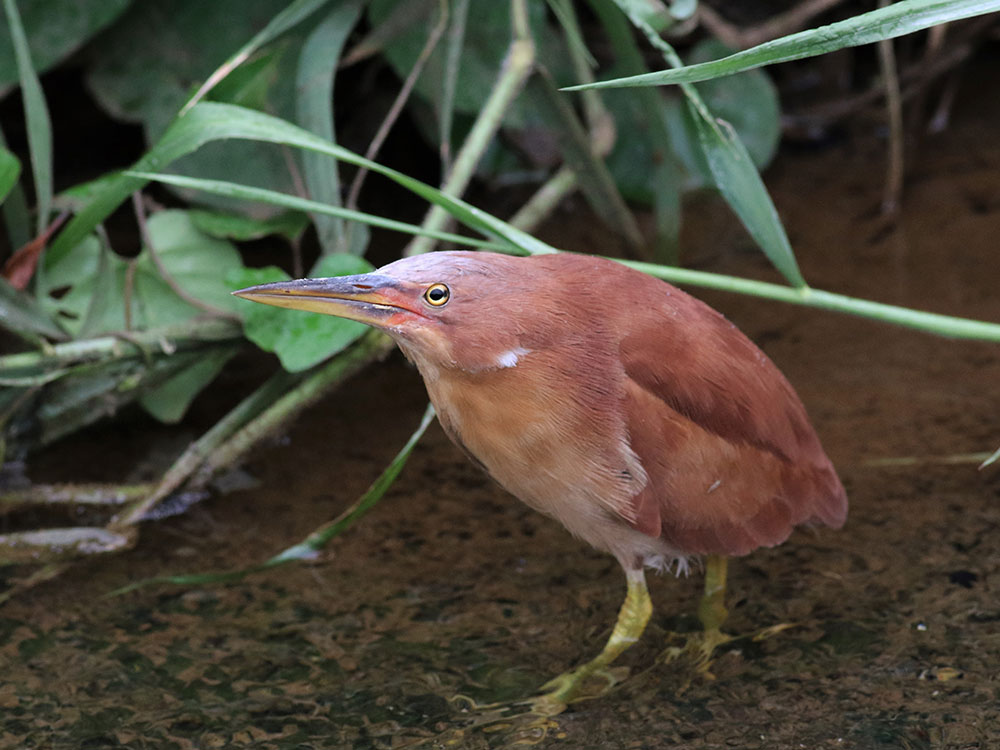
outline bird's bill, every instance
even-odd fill
[[[269,305],[336,316],[378,327],[391,325],[393,317],[400,314],[411,315],[416,312],[410,306],[408,302],[412,297],[397,279],[375,273],[359,275],[310,279],[301,279],[269,283],[234,291],[235,296]]]

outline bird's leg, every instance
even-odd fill
[[[646,586],[643,569],[626,569],[627,593],[619,612],[615,626],[604,648],[598,656],[581,666],[560,675],[543,685],[541,690],[547,692],[535,701],[536,710],[549,713],[558,713],[569,703],[583,697],[594,697],[581,695],[584,684],[592,677],[601,677],[607,681],[606,690],[618,681],[617,677],[608,669],[609,665],[623,652],[639,639],[651,615],[652,605]]]
[[[715,648],[730,640],[730,636],[723,634],[720,629],[729,614],[725,606],[726,577],[727,573],[727,558],[719,555],[710,555],[706,558],[704,592],[698,608],[698,616],[704,630],[698,648],[700,652],[699,671],[707,671],[711,656]]]

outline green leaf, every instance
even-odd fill
[[[639,75],[570,87],[565,90],[664,85],[704,81],[771,64],[810,57],[841,49],[894,38],[939,25],[1000,10],[1000,0],[901,0],[885,7],[838,22],[779,38],[715,61]]]
[[[87,320],[86,334],[126,330],[125,304],[129,262],[108,251],[106,258],[106,269],[100,269],[102,249],[97,237],[88,237],[69,252],[45,254],[47,290],[40,298],[43,307],[62,320],[71,332],[80,334]],[[237,307],[225,279],[227,272],[242,267],[238,252],[230,243],[207,235],[196,229],[185,211],[172,210],[157,213],[148,218],[147,227],[158,258],[173,281],[190,296],[219,309],[236,311]],[[205,312],[181,298],[163,278],[149,254],[147,248],[134,261],[129,297],[132,329],[141,330],[186,321]],[[101,301],[95,312],[94,300]]]
[[[116,19],[132,0],[22,0],[19,4],[20,14],[34,66],[39,73],[44,72],[82,46],[98,32]],[[13,47],[0,43],[0,99],[10,86],[18,81],[17,64]],[[0,14],[0,40],[10,40],[10,30],[5,15]]]
[[[52,146],[51,123],[47,106],[36,71],[33,65],[27,39],[14,0],[3,0],[6,18],[17,64],[18,74],[25,111],[25,117],[37,205],[36,233],[41,235],[48,223],[52,200]]]
[[[0,206],[10,246],[14,248],[20,248],[29,242],[32,237],[29,212],[22,186],[16,182],[9,189],[5,200],[0,199]],[[9,153],[2,130],[0,130],[0,149]]]
[[[366,0],[346,0],[333,9],[309,34],[299,56],[296,83],[296,120],[303,128],[335,143],[333,112],[334,94],[334,74],[346,39],[356,24]],[[332,157],[309,151],[302,154],[304,176],[309,197],[318,202],[341,206],[341,193],[337,162]],[[352,235],[352,248],[347,248],[344,224],[340,219],[320,214],[313,217],[321,247],[325,253],[344,252],[363,253],[368,241],[367,232],[357,232]]]
[[[247,338],[264,350],[276,353],[286,371],[299,373],[340,352],[365,332],[366,328],[363,324],[336,317],[301,311],[283,309],[241,301],[243,305],[244,329]],[[322,256],[310,275],[317,277],[337,276],[370,272],[374,268],[362,258],[348,254],[341,253]],[[228,276],[226,282],[233,289],[290,278],[281,269],[271,266],[257,269],[243,269]]]
[[[166,184],[219,194],[243,200],[260,202],[318,214],[328,215],[407,234],[425,236],[470,247],[509,251],[510,245],[489,242],[449,232],[426,230],[417,225],[397,221],[358,211],[330,206],[288,194],[226,182],[144,172],[127,172],[126,175],[152,180]],[[247,219],[245,224],[239,224],[248,228],[272,226],[271,221],[263,222]],[[225,215],[210,214],[211,216],[226,217],[226,225],[215,223],[215,229],[222,233],[227,227],[229,218],[239,222],[238,218]],[[229,236],[223,233],[218,234],[210,229],[204,230],[215,236]],[[192,218],[198,223],[199,212],[191,211]],[[303,216],[300,212],[293,216]]]
[[[308,216],[300,211],[286,211],[263,220],[254,219],[240,215],[203,210],[190,210],[188,214],[196,228],[208,235],[219,238],[241,241],[255,240],[272,235],[280,235],[291,241],[300,236],[310,222]],[[197,189],[197,182],[185,184],[189,187]],[[261,200],[258,193],[252,200]]]
[[[142,395],[139,400],[144,409],[161,422],[172,424],[180,421],[194,397],[217,376],[224,366],[238,351],[237,346],[227,348],[213,348],[199,354],[196,361],[167,380],[161,385]]]
[[[66,333],[34,298],[14,288],[0,276],[0,323],[4,328],[29,338],[36,335],[43,336],[56,340],[64,340],[68,337]]]
[[[0,145],[0,203],[2,203],[10,192],[15,186],[20,175],[21,167],[20,162],[15,155],[5,148]]]

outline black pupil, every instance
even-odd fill
[[[428,293],[429,299],[434,302],[438,302],[443,300],[446,296],[446,291],[442,288],[436,287],[431,289]]]

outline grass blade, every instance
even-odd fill
[[[148,180],[133,175],[140,172],[155,172],[209,142],[229,138],[264,141],[319,151],[385,176],[433,204],[441,206],[469,227],[506,245],[508,251],[522,254],[556,252],[555,248],[469,204],[404,174],[358,155],[279,118],[235,105],[203,101],[174,122],[156,145],[134,165],[130,173],[118,173],[102,181],[94,196],[67,225],[48,250],[54,260],[69,251],[135,191],[140,189]]]
[[[330,0],[295,0],[273,17],[269,23],[229,59],[213,72],[185,104],[180,111],[179,116],[183,116],[233,70],[243,63],[258,49],[302,21]]]
[[[7,196],[15,186],[20,175],[21,167],[20,162],[15,155],[5,148],[0,145],[0,203],[3,203]]]
[[[38,77],[33,66],[25,32],[14,0],[3,0],[7,22],[15,54],[24,106],[28,139],[37,203],[36,233],[41,235],[47,225],[52,203],[53,188],[52,167],[52,140],[50,116]]]
[[[938,25],[1000,10],[1000,0],[901,0],[886,7],[828,25],[786,36],[714,61],[667,70],[569,87],[565,90],[663,85],[696,82],[729,75],[767,65],[814,56],[841,49],[894,38]]]
[[[795,288],[807,288],[806,283],[800,272],[789,241],[772,201],[746,148],[729,123],[713,116],[693,85],[682,83],[688,114],[692,119],[704,157],[717,187],[754,239],[774,265]],[[631,21],[647,38],[652,46],[661,52],[668,65],[681,66],[682,62],[674,50],[633,6],[629,0],[613,0]]]
[[[163,576],[142,580],[114,591],[111,595],[123,594],[152,584],[199,585],[228,582],[239,580],[253,573],[276,567],[293,561],[315,559],[320,549],[331,539],[345,531],[377,504],[394,482],[404,467],[417,443],[423,435],[436,413],[429,404],[420,423],[401,450],[358,500],[338,517],[310,534],[307,538],[259,564],[238,570],[209,573]]]
[[[125,175],[188,189],[199,190],[237,199],[270,204],[361,223],[381,228],[413,235],[424,235],[443,242],[449,242],[482,249],[491,249],[499,252],[510,251],[509,245],[489,242],[453,233],[426,230],[419,226],[337,206],[332,206],[280,192],[228,182],[165,174],[128,171]]]
[[[296,120],[302,127],[330,141],[335,142],[333,111],[334,75],[346,39],[356,24],[366,0],[347,0],[336,7],[316,26],[306,39],[299,57],[296,85]],[[341,193],[337,161],[328,156],[310,151],[303,154],[304,176],[309,197],[321,203],[337,206],[341,206]],[[343,220],[335,216],[319,213],[312,217],[324,253],[348,251]],[[368,239],[354,234],[351,251],[362,255]]]
[[[68,334],[51,318],[42,309],[35,300],[35,298],[16,289],[0,276],[0,325],[17,334],[24,336],[40,335],[59,341],[63,341],[69,338]]]

